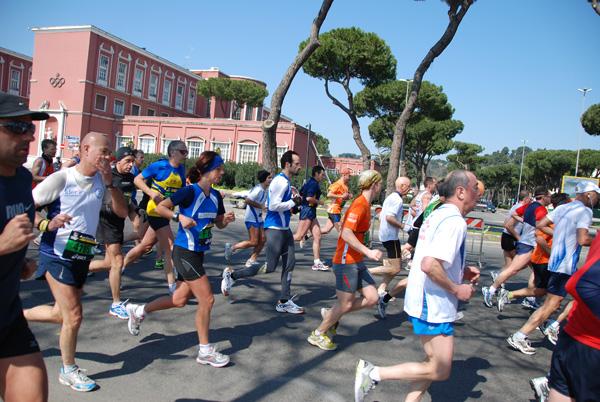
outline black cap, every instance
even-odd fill
[[[37,111],[33,111],[29,110],[27,104],[20,98],[14,95],[2,93],[0,93],[0,118],[4,118],[24,116],[28,115],[31,116],[32,120],[45,120],[50,117],[48,113]]]
[[[121,147],[123,148],[119,148],[116,153],[116,160],[119,161],[128,156],[134,156],[134,153],[132,149],[128,147]]]

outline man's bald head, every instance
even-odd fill
[[[83,139],[81,143],[82,148],[86,146],[86,145],[103,146],[110,146],[110,142],[109,142],[107,137],[103,134],[98,132],[89,132]]]
[[[404,196],[405,195],[410,191],[411,185],[410,179],[407,177],[398,177],[395,182],[396,191],[400,193]]]

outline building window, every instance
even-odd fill
[[[145,153],[154,154],[156,151],[155,142],[157,141],[153,138],[140,138],[139,140],[139,144],[138,148],[142,150]]]
[[[328,174],[333,175],[337,175],[339,174],[339,170],[337,169],[327,169]]]
[[[187,141],[187,146],[189,153],[188,158],[193,159],[198,158],[200,155],[204,150],[205,142],[200,140],[189,140],[191,141]]]
[[[238,163],[257,162],[258,160],[258,144],[239,144],[239,149],[237,161]]]
[[[140,105],[132,104],[131,109],[131,115],[138,116],[140,116],[141,112],[141,108]]]
[[[125,106],[125,102],[117,99],[114,104],[114,114],[116,115],[120,115],[120,116],[124,115]]]
[[[19,95],[21,78],[21,72],[16,70],[11,70],[10,75],[10,93],[13,94]]]
[[[208,98],[207,101],[205,114],[206,118],[210,118],[211,106],[211,102],[212,98]]]
[[[109,56],[104,55],[100,55],[99,65],[98,70],[98,80],[97,78],[98,83],[107,86],[108,80],[108,71],[110,60]]]
[[[287,153],[288,147],[289,146],[277,146],[277,164],[279,164],[281,159],[281,158],[286,151]]]
[[[161,117],[169,117],[169,114],[165,112],[162,112],[161,115]]]
[[[234,110],[232,114],[232,119],[235,120],[241,120],[242,110],[242,108],[241,108],[236,101]]]
[[[169,139],[163,138],[161,141],[161,148],[160,153],[168,156],[168,147],[171,142],[175,141],[175,139]]]
[[[149,91],[149,98],[154,101],[156,101],[157,96],[158,76],[151,74],[150,78]]]
[[[143,83],[144,71],[140,69],[136,68],[135,71],[134,84],[134,86],[133,93],[140,97],[143,89]]]
[[[116,88],[124,92],[126,91],[127,69],[127,64],[119,61],[118,66],[118,72],[117,79]]]
[[[252,121],[254,118],[253,114],[254,110],[254,108],[250,106],[246,105],[246,109],[245,120],[248,121]]]
[[[156,113],[154,109],[148,108],[147,111],[147,116],[155,116]]]
[[[106,100],[107,100],[106,96],[100,94],[96,94],[95,103],[95,109],[98,110],[102,111],[106,111]]]
[[[129,136],[130,137],[122,136],[118,136],[117,134],[115,144],[115,150],[117,150],[122,147],[126,147],[132,145],[133,143],[133,137]]]
[[[195,96],[196,94],[195,89],[191,89],[189,92],[187,108],[188,113],[194,113],[194,108]]]
[[[219,153],[223,160],[226,162],[230,160],[230,155],[231,145],[230,143],[220,142],[212,142],[211,146],[211,150],[216,152]]]
[[[175,107],[180,110],[183,108],[183,102],[184,90],[183,86],[179,85],[177,86],[176,99]]]
[[[170,105],[170,101],[171,89],[172,85],[171,81],[165,80],[164,84],[162,100],[162,103],[166,105]]]

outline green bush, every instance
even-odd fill
[[[235,178],[237,166],[237,163],[230,161],[225,162],[223,166],[224,174],[219,185],[226,188],[231,189],[235,187]]]
[[[235,173],[235,186],[239,188],[249,189],[253,188],[257,183],[258,185],[257,173],[262,169],[261,165],[255,162],[247,162],[249,163],[238,164]]]

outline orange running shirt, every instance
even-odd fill
[[[537,264],[547,264],[549,261],[549,255],[540,248],[539,245],[536,245],[531,258],[531,262]],[[546,234],[542,232],[538,229],[536,233],[537,235],[541,235],[547,242],[550,249],[552,246],[552,241],[553,237]],[[550,227],[554,228],[554,224],[551,224]]]
[[[333,193],[339,196],[341,196],[346,193],[348,193],[349,189],[347,185],[343,183],[341,179],[334,183],[329,187],[328,191]],[[341,214],[344,202],[347,201],[340,198],[336,198],[328,205],[327,212],[331,214]]]
[[[345,215],[341,225],[342,229],[347,228],[353,231],[358,240],[363,244],[365,233],[370,229],[371,213],[371,209],[369,204],[364,195],[361,195],[353,201]],[[341,236],[338,239],[337,247],[333,262],[337,264],[348,264],[364,261],[364,255],[351,247],[344,241]]]

